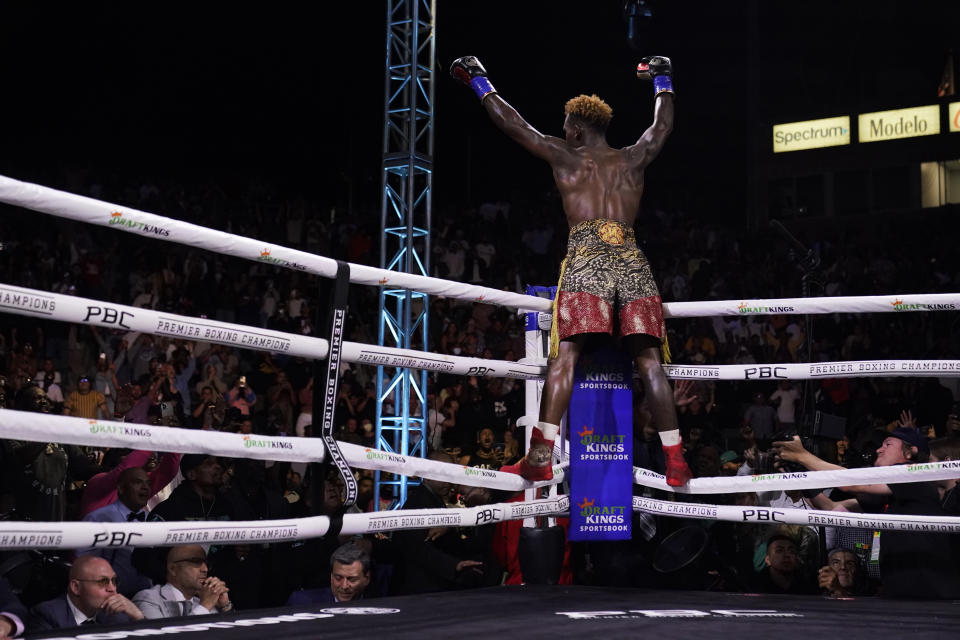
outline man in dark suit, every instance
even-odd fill
[[[117,592],[117,575],[107,561],[97,556],[80,556],[73,564],[70,571],[67,593],[63,596],[37,604],[31,611],[31,616],[26,628],[33,632],[95,624],[100,625],[126,624],[144,618],[143,613],[128,599]]]
[[[490,552],[494,529],[491,524],[479,527],[461,530],[448,527],[396,531],[392,537],[398,556],[393,577],[392,592],[402,595],[497,585],[502,578],[502,569],[497,565]],[[411,489],[402,509],[444,509],[448,500],[453,501],[455,487],[449,483],[424,478],[421,485]],[[452,457],[441,451],[434,451],[428,457],[433,460],[452,463]]]
[[[24,625],[23,621],[27,619],[27,613],[25,608],[13,592],[8,582],[5,578],[0,578],[0,640],[19,636],[24,630]]]
[[[288,605],[332,604],[353,601],[370,596],[364,592],[370,584],[371,574],[371,560],[368,552],[354,542],[348,542],[335,550],[330,559],[331,568],[330,587],[296,591],[292,593],[287,602]]]

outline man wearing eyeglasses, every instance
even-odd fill
[[[117,625],[143,619],[144,615],[135,604],[117,592],[117,576],[108,562],[102,558],[94,556],[80,556],[73,564],[70,571],[67,593],[63,596],[38,604],[32,609],[27,628],[29,633],[85,625]]]
[[[108,418],[112,415],[108,409],[104,395],[98,391],[92,389],[90,377],[83,375],[78,380],[77,389],[68,396],[64,408],[64,414],[91,419]]]
[[[166,563],[166,583],[138,592],[133,600],[147,619],[202,615],[218,612],[223,613],[232,610],[227,587],[220,579],[209,575],[204,548],[198,545],[185,545],[171,548],[168,553]]]

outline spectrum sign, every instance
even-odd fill
[[[960,102],[953,102],[948,105],[949,129],[950,132],[960,132]]]
[[[779,124],[773,126],[773,151],[776,153],[850,144],[850,120],[849,116],[834,117],[807,121]]]
[[[858,115],[859,135],[859,142],[873,142],[940,134],[940,105],[930,105],[921,107],[893,110],[862,114]]]

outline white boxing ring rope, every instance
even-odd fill
[[[329,531],[330,520],[326,515],[283,520],[122,523],[52,522],[0,522],[0,548],[23,548],[44,549],[167,546],[185,544],[211,544],[287,542],[323,536]],[[633,510],[659,515],[741,523],[746,522],[776,525],[789,524],[922,532],[960,533],[960,517],[862,514],[789,508],[745,507],[664,501],[634,496]],[[462,527],[540,516],[568,514],[571,505],[566,495],[536,501],[503,503],[458,509],[432,509],[344,514],[341,535],[355,535],[407,529],[423,529],[437,526]]]
[[[656,515],[697,519],[704,519],[742,523],[746,522],[775,525],[788,524],[814,526],[829,526],[845,528],[859,528],[903,531],[960,533],[960,517],[891,515],[812,510],[796,508],[747,507],[666,501],[633,496],[633,511],[640,511]]]
[[[337,261],[322,257],[0,176],[0,201],[61,217],[119,229],[233,256],[334,278]],[[165,313],[0,284],[0,311],[19,314],[317,358],[327,357],[327,340]],[[170,450],[275,460],[314,461],[324,458],[321,440],[241,435],[126,424],[3,410],[0,414],[0,430],[7,438]],[[215,523],[134,523],[130,524],[7,522],[0,528],[0,547],[75,548],[95,546],[153,546],[199,542],[280,541],[322,536],[329,530],[330,519],[320,516],[294,520]],[[670,488],[659,474],[635,467],[635,483],[676,493],[720,493],[780,489],[799,489],[874,482],[914,482],[959,477],[958,463],[937,463],[902,467],[693,479],[686,487]],[[671,303],[663,304],[666,318],[686,317],[853,312],[939,311],[960,309],[960,294],[910,295]],[[634,510],[657,514],[743,522],[814,524],[900,530],[960,532],[960,518],[921,516],[866,516],[795,509],[744,508],[634,498]],[[835,377],[960,375],[960,360],[885,360],[771,365],[664,366],[671,378],[736,380]],[[532,352],[528,331],[528,359],[520,363],[453,356],[345,342],[343,356],[349,362],[424,369],[466,375],[522,378],[528,381],[528,414],[531,401],[538,397],[537,381],[543,378],[546,364],[540,347]],[[566,513],[571,505],[564,495],[548,499],[459,509],[425,510],[343,515],[343,534],[438,526],[471,526],[475,524]],[[534,485],[514,475],[413,458],[341,443],[351,466],[416,475],[468,485],[517,490],[562,482],[566,463],[554,467],[555,480]],[[376,286],[391,285],[444,296],[542,312],[550,311],[550,300],[482,287],[351,264],[351,282]]]
[[[323,458],[323,443],[316,439],[270,437],[159,427],[5,410],[0,415],[5,437],[33,441],[57,441],[73,444],[135,448],[290,461],[317,461]],[[0,548],[84,548],[94,546],[150,546],[205,542],[279,542],[323,536],[329,528],[330,520],[325,515],[293,520],[238,522],[170,522],[135,524],[0,522]],[[853,514],[796,509],[751,508],[664,501],[634,497],[634,510],[661,515],[742,522],[753,521],[770,524],[822,524],[845,527],[869,527],[890,530],[960,532],[960,518],[925,516],[892,516]],[[765,490],[794,490],[851,484],[929,481],[960,476],[960,462],[944,462],[893,467],[697,479],[675,492],[708,494]],[[569,503],[564,495],[548,499],[457,509],[395,511],[344,515],[343,535],[438,526],[465,526],[539,516],[556,516],[568,513]],[[516,475],[376,451],[341,442],[342,452],[351,466],[414,475],[466,485],[513,490],[562,482],[563,466],[554,467],[555,480],[532,485]],[[635,467],[636,483],[656,488],[666,488],[663,476]]]
[[[337,267],[336,260],[221,231],[38,185],[0,176],[0,202],[63,218],[109,227],[160,240],[173,242],[230,256],[314,274],[335,279]],[[549,312],[552,306],[549,300],[486,287],[350,263],[350,283],[411,289],[426,293],[471,301],[478,301],[510,307]]]
[[[326,455],[322,440],[312,438],[264,436],[147,425],[8,410],[0,412],[0,423],[4,436],[10,439],[38,442],[58,442],[83,446],[112,447],[183,453],[196,453],[238,458],[296,462],[321,462]],[[892,484],[960,478],[960,460],[897,466],[705,478],[693,478],[685,487],[668,487],[662,475],[634,466],[634,483],[641,486],[682,494],[711,494],[779,490],[796,490],[881,483]],[[395,454],[347,443],[340,443],[342,453],[352,467],[413,475],[463,485],[514,491],[557,484],[563,481],[568,462],[554,465],[554,480],[531,483],[514,474]]]
[[[327,357],[328,343],[325,339],[175,314],[62,294],[58,294],[0,283],[0,312],[138,332],[173,338],[203,341],[231,346],[319,359]],[[665,374],[672,379],[760,380],[833,378],[840,377],[935,376],[960,377],[960,360],[881,360],[759,365],[664,365]],[[540,357],[518,362],[449,355],[344,341],[341,358],[350,363],[414,368],[459,375],[539,380],[546,375],[546,362]]]
[[[265,436],[148,425],[9,410],[1,410],[0,415],[0,430],[5,438],[37,442],[53,442],[98,447],[113,447],[182,453],[194,453],[237,458],[297,462],[321,462],[325,457],[325,448],[320,438]],[[555,484],[563,480],[567,463],[554,465],[554,480],[531,483],[514,474],[465,466],[387,452],[340,441],[341,452],[352,467],[413,475],[464,485],[515,491]]]
[[[334,278],[336,274],[336,260],[181,221],[7,177],[0,175],[0,202],[67,219],[103,226],[235,257]],[[888,295],[682,302],[663,303],[665,318],[786,314],[865,313],[960,310],[960,294],[892,294]],[[398,287],[474,302],[478,301],[530,311],[551,312],[550,300],[470,284],[370,267],[350,263],[351,282],[357,284]]]
[[[634,484],[677,494],[719,494],[762,491],[818,489],[845,486],[876,484],[895,484],[960,478],[960,461],[933,462],[881,467],[867,467],[852,469],[792,472],[765,474],[749,476],[725,476],[694,478],[683,487],[672,487],[666,484],[665,476],[640,467],[634,467]]]
[[[326,358],[329,347],[326,339],[180,315],[73,296],[30,289],[0,283],[0,312],[60,321],[133,331],[172,338],[210,342],[235,347],[319,359]],[[453,374],[503,377],[523,379],[542,378],[545,373],[545,364],[490,360],[481,358],[441,354],[345,341],[342,346],[341,359],[353,363],[414,368]]]
[[[0,548],[71,549],[115,547],[119,546],[138,547],[166,546],[186,544],[232,544],[289,542],[325,536],[330,528],[330,518],[325,515],[293,519],[242,521],[193,521],[129,523],[71,522],[0,522]],[[532,502],[498,504],[458,509],[431,509],[343,514],[340,535],[356,535],[406,529],[421,529],[433,527],[471,527],[480,522],[499,522],[543,515],[561,515],[569,511],[569,500],[566,495]]]
[[[58,441],[72,444],[142,448],[272,460],[305,461],[322,459],[323,443],[315,439],[269,437],[141,425],[5,410],[0,415],[5,437],[33,441]],[[329,529],[330,519],[324,515],[306,518],[269,521],[124,523],[22,522],[0,522],[0,548],[79,548],[113,546],[158,546],[190,543],[281,542],[324,536]],[[796,509],[753,508],[664,501],[635,497],[632,503],[636,511],[680,517],[775,524],[825,524],[831,526],[920,531],[960,532],[960,518],[925,516],[892,516],[853,514]],[[562,515],[570,511],[567,496],[557,496],[549,499],[486,505],[464,509],[407,510],[343,515],[342,535],[443,526],[463,526],[533,517]],[[689,493],[725,493],[735,491],[818,488],[837,484],[929,481],[960,476],[960,461],[906,466],[742,477],[693,479],[685,490]],[[518,490],[532,485],[516,475],[379,452],[341,442],[343,454],[352,466],[418,475],[465,485]],[[556,478],[548,484],[563,481],[563,469],[555,467]],[[663,483],[662,476],[638,469],[658,479],[657,485]]]

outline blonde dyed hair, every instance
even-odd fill
[[[567,101],[564,112],[568,115],[573,116],[585,123],[601,130],[605,130],[609,124],[613,116],[612,108],[604,101],[595,95],[580,95]]]

